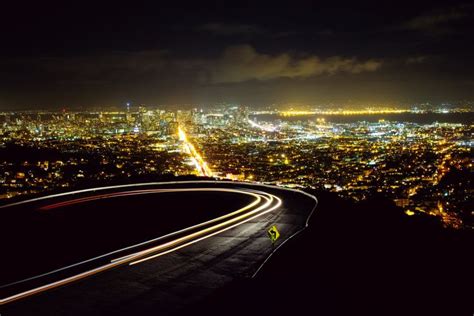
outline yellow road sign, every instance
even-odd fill
[[[274,224],[273,226],[269,228],[267,232],[269,237],[273,244],[280,236],[280,234],[276,226]]]

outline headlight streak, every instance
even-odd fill
[[[169,253],[210,237],[235,227],[268,213],[274,210],[279,207],[282,203],[281,199],[275,196],[270,196],[270,198],[266,198],[267,202],[266,204],[253,211],[232,219],[228,221],[203,230],[188,236],[178,239],[175,241],[156,247],[162,249],[196,237],[207,233],[225,226],[232,224],[232,225],[224,228],[217,231],[204,236],[192,241],[168,250],[164,253],[161,253],[148,257],[131,262],[129,265],[134,265],[160,256],[166,253]],[[269,208],[265,210],[265,208],[269,206],[273,201],[274,197],[278,202],[274,206]],[[139,257],[147,254],[137,254],[137,257]],[[160,249],[154,249],[154,251],[158,251]],[[263,209],[264,211],[257,213]],[[254,216],[247,218],[252,215]],[[235,222],[238,223],[231,224]],[[259,214],[254,215],[255,213]],[[153,252],[152,250],[149,251]]]
[[[246,189],[239,191],[231,189],[219,188],[205,188],[199,189],[195,188],[193,189],[158,189],[142,190],[119,192],[124,194],[122,196],[116,193],[110,194],[105,194],[98,196],[77,199],[53,204],[40,208],[40,210],[49,210],[58,207],[66,206],[100,199],[132,195],[130,192],[135,192],[134,195],[155,193],[164,193],[184,191],[215,191],[235,193],[245,194],[253,196],[256,198],[252,203],[238,210],[220,217],[173,232],[159,237],[114,251],[89,259],[64,267],[22,280],[1,286],[0,288],[32,280],[37,278],[42,277],[74,267],[118,253],[161,240],[207,225],[232,216],[251,208],[260,203],[262,197]],[[112,262],[121,259],[121,258],[112,259]],[[122,257],[123,258],[133,255],[132,254]],[[10,204],[14,206],[18,204]]]
[[[282,203],[281,199],[273,195],[260,191],[242,188],[236,189],[202,187],[204,188],[158,189],[137,190],[105,194],[89,197],[80,198],[48,205],[40,208],[42,210],[48,210],[60,207],[102,199],[133,195],[158,193],[173,192],[207,191],[236,193],[250,195],[256,198],[254,201],[248,205],[238,210],[211,220],[174,232],[170,234],[118,250],[72,265],[43,274],[37,277],[45,276],[75,266],[140,246],[155,242],[161,239],[183,234],[205,226],[206,228],[189,234],[163,244],[122,257],[114,259],[109,263],[99,267],[38,287],[0,299],[0,305],[1,305],[57,287],[64,285],[101,272],[125,264],[134,265],[172,252],[183,248],[233,228],[270,212],[278,208]],[[38,198],[33,200],[14,203],[0,208],[46,199],[44,198]],[[95,191],[95,188],[68,193],[72,194]],[[69,194],[58,194],[55,196],[64,196]],[[116,186],[121,188],[131,186]],[[258,206],[264,199],[264,204]],[[34,277],[22,281],[32,280]],[[209,227],[207,227],[212,224],[216,224]]]

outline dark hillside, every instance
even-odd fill
[[[255,279],[239,282],[212,297],[213,305],[205,303],[201,306],[214,306],[216,313],[229,310],[230,305],[235,315],[247,314],[328,315],[340,315],[348,313],[359,315],[373,314],[378,315],[470,315],[474,309],[472,268],[474,264],[472,257],[473,236],[471,232],[445,229],[435,218],[428,217],[407,216],[389,200],[379,197],[357,204],[343,200],[330,193],[314,192],[320,202],[307,230],[281,247]]]

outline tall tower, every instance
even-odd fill
[[[148,117],[146,108],[144,105],[140,105],[138,109],[138,114],[137,121],[142,131],[146,131],[148,129],[149,117]]]
[[[128,102],[126,104],[126,120],[129,125],[132,121],[132,115],[130,111],[131,104],[132,103]]]

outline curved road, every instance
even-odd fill
[[[77,288],[84,288],[78,292],[89,292],[88,287],[94,288],[101,279],[105,282],[111,274],[122,276],[126,273],[128,282],[132,282],[128,275],[136,267],[148,270],[151,265],[157,271],[168,269],[172,271],[165,280],[155,280],[155,288],[162,288],[165,283],[183,289],[179,284],[184,275],[191,280],[203,272],[196,272],[202,268],[191,262],[187,265],[191,258],[201,260],[202,250],[183,261],[176,263],[173,258],[191,254],[207,244],[209,258],[201,263],[208,269],[223,266],[230,270],[221,274],[218,279],[225,276],[231,280],[239,277],[254,275],[273,252],[287,240],[307,226],[307,222],[318,202],[315,198],[303,192],[276,187],[243,183],[215,181],[190,181],[171,183],[147,183],[90,189],[54,195],[16,203],[0,207],[5,208],[42,202],[40,210],[45,211],[100,200],[131,196],[143,196],[164,193],[209,192],[221,192],[244,195],[253,198],[249,204],[218,217],[165,235],[120,249],[83,261],[6,285],[0,287],[8,289],[7,294],[0,298],[0,305],[15,302],[7,305],[9,314],[23,313],[31,311],[48,314],[54,309],[55,314],[70,314],[67,305],[59,308],[65,302],[64,295],[70,298],[78,294]],[[140,303],[141,299],[128,296],[128,304],[123,304],[122,300],[111,299],[106,293],[99,293],[99,301],[86,307],[82,306],[79,313],[86,312],[114,313],[117,309],[135,311],[149,305]],[[283,236],[277,241],[276,248],[272,247],[269,240],[265,240],[266,230],[273,224],[277,225]],[[168,313],[172,314],[189,303],[198,301],[205,292],[177,303]],[[211,290],[223,286],[226,282],[217,282],[212,279],[216,275],[207,275]],[[161,306],[160,297],[166,299],[166,295],[156,294],[154,308]],[[158,258],[163,256],[174,262],[170,264],[159,263]],[[235,263],[236,256],[242,256],[244,263]],[[60,287],[92,276],[95,277],[64,287]],[[126,291],[127,285],[118,284],[113,285]],[[58,296],[54,306],[50,305],[55,296]],[[46,301],[41,299],[44,295],[49,297]]]

